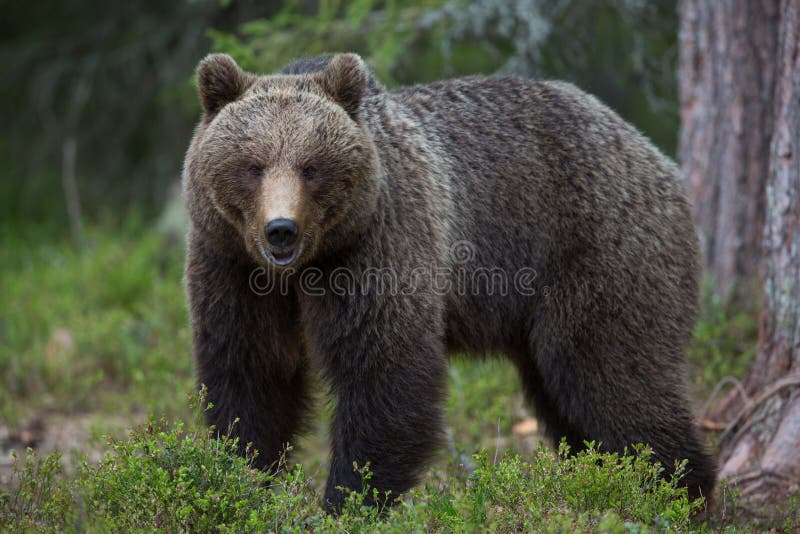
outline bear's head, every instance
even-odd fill
[[[370,83],[370,76],[362,60],[355,54],[340,54],[332,57],[320,71],[302,74],[258,76],[244,71],[226,54],[212,54],[200,62],[197,73],[200,97],[204,113],[186,157],[183,181],[193,227],[223,250],[245,255],[255,262],[276,268],[297,267],[307,263],[321,253],[330,253],[353,239],[375,209],[378,165],[375,147],[363,124],[362,105]]]

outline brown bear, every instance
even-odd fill
[[[686,351],[698,311],[699,245],[677,167],[634,128],[593,97],[567,83],[492,77],[470,77],[389,91],[376,81],[357,55],[345,54],[299,61],[275,76],[244,73],[228,55],[214,54],[199,63],[198,78],[203,114],[186,157],[183,178],[191,223],[186,273],[199,381],[208,387],[209,422],[261,451],[255,463],[269,469],[301,428],[310,408],[309,373],[320,369],[335,398],[330,471],[324,505],[335,512],[343,500],[338,486],[359,490],[362,480],[352,465],[371,462],[372,486],[395,497],[414,484],[441,443],[448,352],[506,355],[518,367],[525,391],[551,437],[565,438],[575,451],[593,439],[612,452],[638,442],[649,444],[669,472],[678,459],[689,459],[684,482],[691,496],[708,495],[715,481],[715,468],[694,426],[685,385]]]

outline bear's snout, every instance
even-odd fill
[[[292,246],[297,240],[299,233],[297,224],[292,220],[284,218],[278,218],[272,220],[265,226],[264,230],[266,238],[269,244],[278,248],[286,248]]]

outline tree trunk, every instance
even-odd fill
[[[780,5],[779,46],[776,56],[776,81],[773,105],[774,119],[770,145],[763,246],[764,269],[763,306],[758,355],[743,384],[747,397],[741,400],[738,412],[720,437],[720,477],[729,479],[738,486],[745,511],[750,517],[775,520],[774,512],[795,514],[782,520],[791,528],[800,528],[800,505],[791,510],[787,501],[789,496],[800,492],[800,0],[782,0]]]
[[[773,116],[772,100],[776,73],[777,27],[779,0],[681,0],[680,5],[680,83],[682,128],[678,148],[687,186],[693,201],[693,213],[698,230],[707,271],[717,293],[728,303],[742,309],[754,309],[765,211],[764,187],[768,170]]]

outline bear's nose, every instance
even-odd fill
[[[298,228],[293,220],[282,218],[278,218],[270,221],[265,227],[265,234],[268,242],[275,247],[283,248],[288,247],[295,243],[299,233]]]

